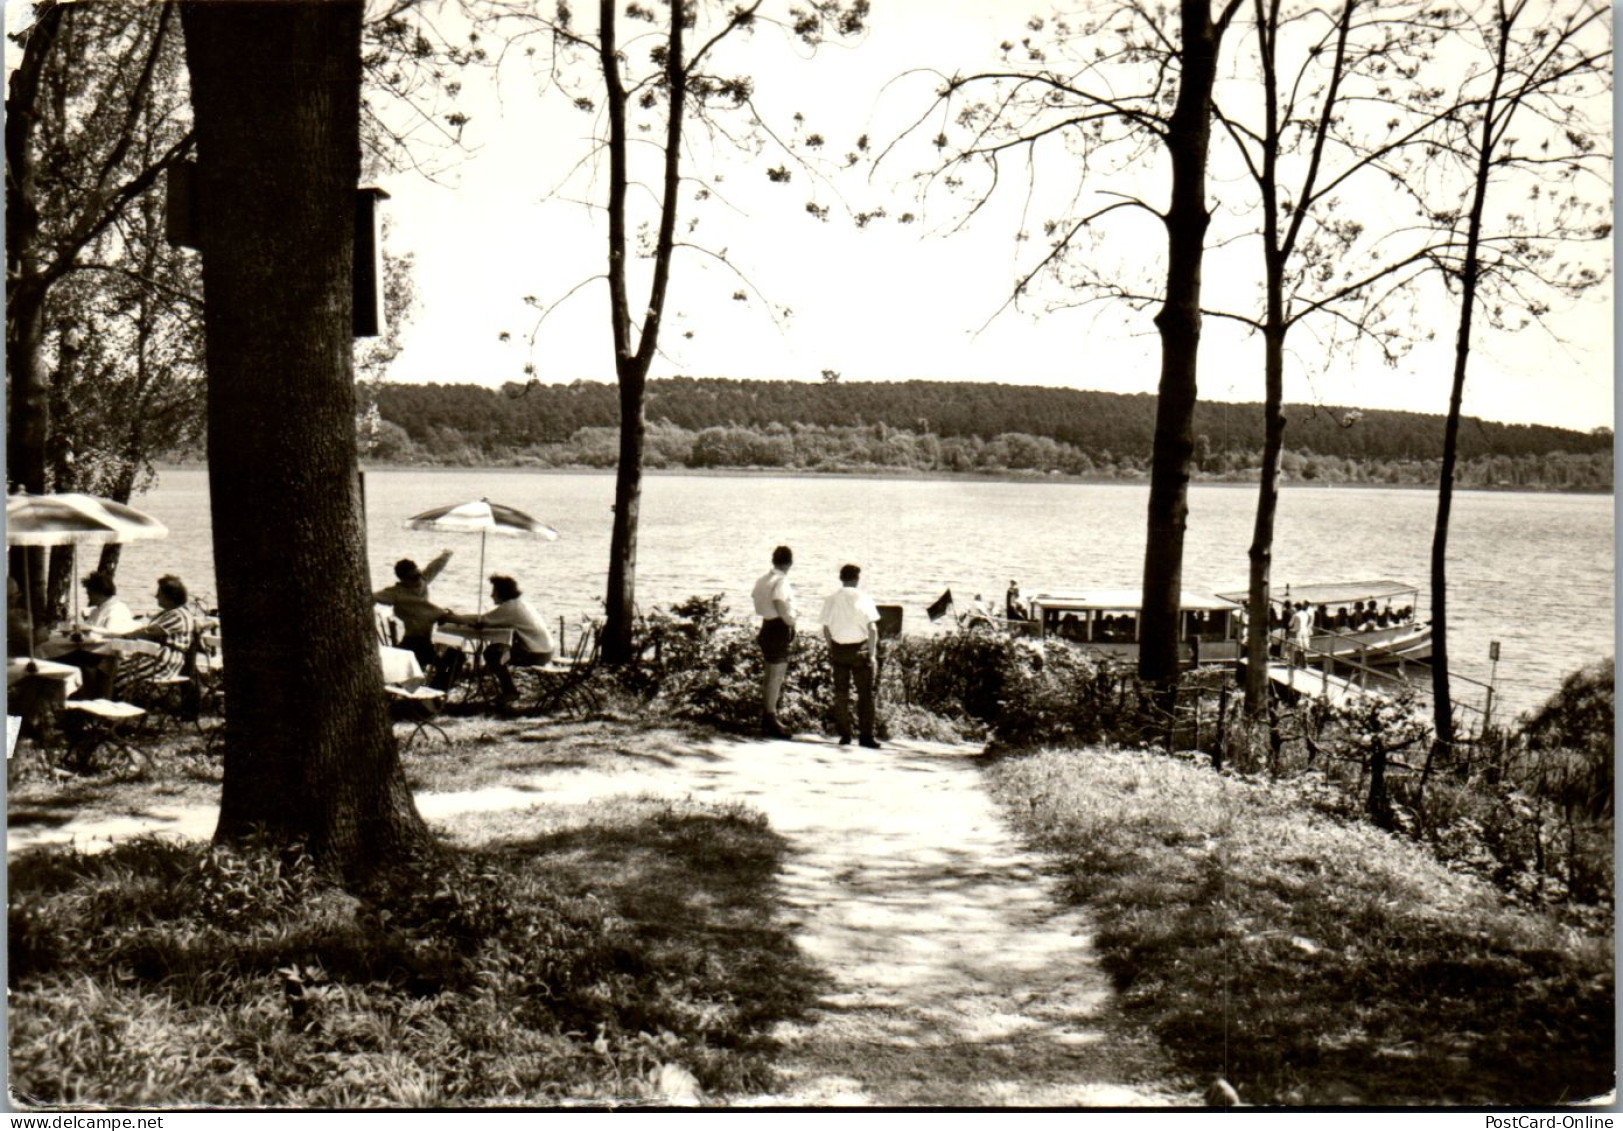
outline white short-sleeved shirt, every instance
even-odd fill
[[[780,616],[774,602],[783,601],[791,616],[795,616],[795,597],[793,588],[785,571],[774,569],[758,579],[753,588],[752,597],[756,614],[765,619],[774,619]]]
[[[876,604],[869,596],[856,587],[843,585],[825,599],[820,620],[836,644],[856,644],[866,642],[870,627],[880,619]]]
[[[88,617],[87,622],[91,627],[98,628],[113,634],[120,634],[132,631],[139,625],[128,606],[121,598],[114,596],[95,607]]]

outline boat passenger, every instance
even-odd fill
[[[1377,615],[1377,625],[1383,628],[1390,625],[1394,622],[1395,616],[1388,600]]]
[[[1026,609],[1018,582],[1012,578],[1006,591],[1005,610],[1007,620],[1026,620]]]
[[[1312,618],[1310,608],[1306,602],[1300,602],[1293,613],[1289,627],[1289,642],[1292,652],[1292,662],[1299,664],[1305,661],[1310,644]]]

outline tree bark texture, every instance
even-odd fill
[[[1143,591],[1139,676],[1147,682],[1164,686],[1175,684],[1179,668],[1178,628],[1183,548],[1187,521],[1187,496],[1193,447],[1193,415],[1197,400],[1197,358],[1201,327],[1201,268],[1209,216],[1206,204],[1206,167],[1210,129],[1210,103],[1222,26],[1211,18],[1209,0],[1181,0],[1181,69],[1177,100],[1165,135],[1172,168],[1171,202],[1164,219],[1168,237],[1168,270],[1165,301],[1155,320],[1163,348],[1152,464]]]
[[[359,177],[360,1],[238,3],[190,3],[182,9],[198,141],[213,539],[225,656],[225,772],[217,840],[233,840],[262,827],[277,838],[305,839],[317,856],[355,875],[427,843],[427,835],[402,773],[385,701],[373,625],[365,537],[358,498],[351,329],[353,217]]]
[[[7,488],[42,494],[46,489],[46,443],[49,427],[49,382],[39,360],[44,321],[45,284],[41,264],[35,166],[32,149],[41,77],[57,37],[64,13],[60,4],[42,8],[24,43],[22,56],[8,83],[5,120],[7,284],[6,291],[6,364],[8,380]],[[46,555],[40,548],[20,548],[9,553],[9,571],[25,589],[25,597],[37,618],[44,615],[46,587]]]

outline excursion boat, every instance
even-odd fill
[[[1273,592],[1270,602],[1270,632],[1284,635],[1293,608],[1304,601],[1313,612],[1314,620],[1308,648],[1309,660],[1325,657],[1341,657],[1374,667],[1428,660],[1431,653],[1431,624],[1417,618],[1419,587],[1405,582],[1384,579],[1286,586]],[[1243,607],[1249,598],[1245,591],[1218,595]]]
[[[1142,620],[1142,591],[1138,589],[1110,590],[1058,590],[1037,592],[1027,598],[1027,631],[1033,635],[1065,640],[1085,649],[1135,659],[1139,653],[1139,636]],[[1179,646],[1181,659],[1188,663],[1228,662],[1239,658],[1243,649],[1239,627],[1239,609],[1230,600],[1184,591],[1180,593]]]

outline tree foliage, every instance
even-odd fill
[[[1117,464],[1125,458],[1142,468],[1153,436],[1153,398],[1144,395],[980,382],[912,381],[834,383],[687,377],[651,380],[647,387],[647,416],[694,434],[713,428],[768,429],[855,428],[936,436],[942,441],[994,442],[999,436],[1017,434],[1068,446],[1097,463]],[[453,444],[472,461],[499,460],[536,445],[567,443],[584,429],[614,428],[618,422],[615,386],[581,380],[568,384],[507,385],[503,390],[468,384],[381,384],[376,390],[381,416],[430,459],[444,457]],[[1353,465],[1416,464],[1438,458],[1444,421],[1440,415],[1322,405],[1290,405],[1292,448],[1284,467],[1292,478],[1334,480]],[[1484,461],[1484,481],[1494,485],[1526,485],[1531,464],[1558,453],[1584,458],[1611,453],[1611,436],[1544,425],[1507,424],[1468,418],[1460,440],[1467,458]],[[1215,475],[1252,468],[1263,439],[1260,405],[1205,402],[1197,406],[1193,427],[1206,441],[1195,471]]]

